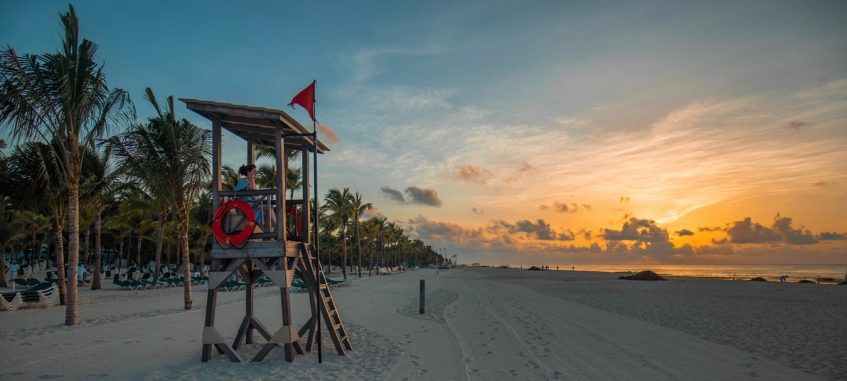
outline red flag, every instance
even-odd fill
[[[298,104],[307,110],[309,114],[313,121],[317,121],[314,114],[315,94],[315,89],[316,81],[313,80],[311,84],[297,94],[291,101],[288,105],[293,108],[294,104]]]

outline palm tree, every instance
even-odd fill
[[[262,165],[257,168],[256,184],[258,188],[274,188],[276,183],[277,170],[275,165]]]
[[[31,266],[34,263],[36,254],[40,255],[40,251],[43,240],[44,231],[50,228],[48,218],[38,213],[27,210],[20,210],[15,213],[15,222],[21,229],[25,235],[29,253],[27,261]]]
[[[94,225],[95,233],[94,262],[94,271],[91,289],[96,290],[101,289],[101,241],[102,215],[104,210],[112,200],[119,184],[118,180],[120,173],[113,168],[110,162],[110,150],[107,145],[100,153],[89,148],[84,151],[85,160],[83,165],[84,173],[82,188],[84,198],[90,201],[95,217]]]
[[[346,248],[347,226],[348,222],[352,214],[351,202],[352,196],[349,191],[349,188],[344,188],[342,192],[333,187],[325,197],[325,203],[322,207],[331,212],[329,217],[339,222],[339,231],[342,248],[342,272],[344,280],[348,279],[346,270],[347,262],[347,252]]]
[[[188,235],[190,224],[190,204],[202,190],[210,171],[209,157],[211,153],[211,132],[200,128],[183,119],[176,120],[172,96],[167,97],[166,110],[162,109],[156,99],[152,89],[146,88],[145,97],[155,109],[157,116],[150,118],[146,124],[132,126],[126,133],[109,139],[121,163],[128,171],[145,183],[147,189],[155,192],[162,201],[162,205],[175,206],[175,215],[179,223],[179,239],[183,265],[184,287],[184,309],[191,309],[192,305],[190,275],[190,255]]]
[[[359,219],[365,212],[373,207],[372,203],[363,203],[362,196],[359,192],[354,192],[356,193],[350,197],[350,209],[353,213],[352,217],[354,222],[354,232],[357,244],[358,268],[358,277],[361,278],[362,276],[361,268],[362,264],[362,252],[360,238]]]
[[[8,280],[6,277],[6,268],[7,264],[5,259],[7,249],[19,240],[24,238],[24,236],[17,227],[12,224],[12,215],[5,210],[5,204],[0,209],[0,287],[9,287]]]
[[[363,238],[368,244],[367,252],[368,254],[368,276],[372,276],[372,272],[374,263],[374,257],[376,250],[379,233],[379,229],[377,225],[376,218],[365,221],[362,225]]]
[[[8,47],[0,53],[0,125],[8,123],[11,127],[11,134],[14,140],[35,138],[46,142],[56,138],[65,149],[63,160],[68,171],[69,261],[72,268],[77,266],[79,258],[79,192],[82,163],[81,145],[102,136],[111,122],[128,117],[123,111],[131,109],[128,95],[124,90],[108,88],[102,68],[95,60],[96,46],[93,42],[84,39],[80,42],[78,31],[79,25],[74,7],[69,4],[69,11],[60,17],[64,28],[64,38],[61,52],[18,56],[14,49]],[[79,324],[76,276],[74,272],[68,279],[68,300],[65,325],[75,325]]]
[[[121,203],[116,213],[111,215],[105,220],[103,224],[105,231],[113,237],[118,240],[118,248],[117,255],[119,262],[119,267],[124,256],[124,240],[132,233],[132,226],[130,223],[131,214],[124,207],[125,203]]]
[[[380,250],[379,251],[380,254],[377,267],[377,275],[379,275],[379,270],[380,266],[384,264],[385,258],[385,243],[386,235],[388,231],[388,224],[386,218],[378,217],[374,217],[372,220],[375,226],[375,230],[377,233],[377,240],[379,243]]]
[[[63,229],[68,215],[68,200],[66,183],[67,173],[63,160],[62,145],[54,141],[50,144],[39,142],[31,142],[18,146],[15,151],[9,159],[10,167],[9,183],[13,185],[9,188],[17,190],[16,198],[22,207],[28,207],[40,210],[49,216],[54,238],[58,282],[61,304],[67,304],[67,296]]]
[[[222,168],[222,175],[221,179],[222,185],[222,190],[233,190],[239,179],[239,174],[231,167],[224,165]],[[208,189],[211,190],[211,182],[208,183]]]
[[[294,191],[302,187],[302,183],[301,168],[288,168],[286,175],[286,187],[290,192],[290,199],[294,199]]]

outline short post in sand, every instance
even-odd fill
[[[420,297],[419,314],[425,314],[425,280],[421,278],[420,283]]]
[[[271,109],[192,99],[181,99],[189,109],[212,121],[212,163],[213,168],[212,197],[214,216],[212,224],[215,232],[208,284],[208,296],[202,342],[202,362],[209,361],[214,349],[236,363],[245,361],[237,351],[241,345],[254,344],[254,332],[259,333],[264,340],[251,362],[262,361],[273,348],[283,348],[286,361],[293,362],[295,354],[307,353],[317,341],[321,321],[325,322],[338,354],[343,356],[346,350],[352,350],[352,345],[316,253],[316,242],[312,242],[312,229],[318,225],[310,207],[310,154],[330,151],[316,136],[283,111]],[[227,191],[221,189],[222,167],[222,128],[247,142],[247,164],[255,164],[255,145],[274,147],[276,172],[274,189]],[[246,293],[245,315],[233,342],[229,343],[215,326],[217,292],[238,286],[231,279],[240,276],[244,280]],[[283,326],[277,330],[268,330],[254,313],[254,287],[263,276],[279,287]],[[303,190],[301,199],[286,199],[285,175],[289,164],[284,149],[300,151]],[[310,318],[298,329],[292,317],[291,286],[309,289]],[[254,219],[255,210],[261,210],[263,218]],[[295,281],[295,273],[301,278]]]

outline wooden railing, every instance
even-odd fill
[[[267,239],[276,240],[278,224],[276,221],[277,189],[262,189],[260,190],[226,191],[219,191],[220,205],[232,199],[238,199],[251,205],[255,211],[261,211],[262,217],[257,216],[256,224],[263,231],[252,234],[251,239]],[[308,224],[303,213],[303,199],[297,200],[286,200],[287,214],[286,220],[287,224],[288,240],[303,241],[304,227]],[[239,219],[231,216],[224,224],[236,224],[240,223]],[[234,225],[225,225],[226,228]]]

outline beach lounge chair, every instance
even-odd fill
[[[15,292],[13,293],[6,293],[0,294],[0,310],[11,311],[16,311],[23,302],[20,292]]]
[[[332,288],[339,287],[345,287],[350,285],[350,284],[349,280],[334,280],[326,277],[326,281],[328,285]]]
[[[27,304],[27,306],[40,307],[51,307],[57,305],[59,302],[58,286],[54,283],[44,282],[37,285],[28,290],[19,293],[23,302]]]

